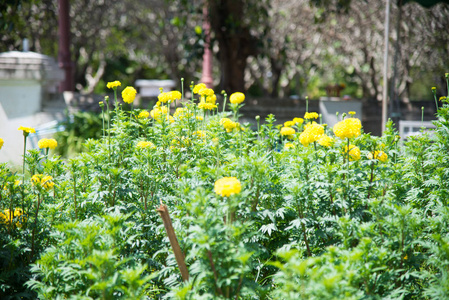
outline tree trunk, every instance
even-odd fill
[[[224,90],[229,94],[239,91],[244,93],[244,81],[245,69],[247,65],[247,57],[257,54],[257,49],[256,38],[251,35],[249,27],[242,22],[245,19],[243,10],[244,4],[242,0],[209,0],[210,14],[210,18],[211,28],[215,38],[219,46],[218,58],[220,62],[221,72],[221,79],[220,88]]]

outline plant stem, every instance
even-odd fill
[[[423,132],[424,130],[423,120],[424,118],[424,106],[421,107],[422,115],[422,121],[421,119],[422,123],[422,124],[421,128]],[[438,104],[437,106],[437,111],[438,109]],[[436,102],[436,97],[435,100]]]
[[[374,162],[371,166],[371,170],[369,183],[368,192],[367,199],[370,199],[371,194],[371,190],[372,184],[374,177]]]
[[[102,111],[102,127],[103,131],[102,129],[103,142],[104,142],[105,134],[105,125],[104,114],[104,110],[103,106],[101,107]]]
[[[447,97],[449,97],[449,76],[445,76],[446,77],[447,89]],[[447,75],[447,73],[445,74]]]
[[[31,248],[30,259],[29,258],[30,262],[34,255],[35,245],[35,234],[37,223],[38,217],[38,213],[40,205],[41,200],[40,199],[41,195],[39,192],[37,200],[37,206],[35,216],[34,224],[32,232],[32,243]]]
[[[308,241],[306,231],[305,225],[302,221],[301,223],[302,231],[303,231],[303,235],[306,246],[307,252],[309,257],[311,256],[311,252]],[[304,219],[304,217],[302,212],[301,210],[300,218],[303,219]]]
[[[110,163],[110,148],[111,144],[110,137],[110,118],[111,120],[110,114],[109,101],[109,97],[106,98],[107,112],[107,117],[108,117],[107,121],[108,133],[108,163]]]
[[[149,175],[150,173],[150,155],[151,154],[147,153],[147,163],[148,169],[147,174]],[[146,212],[147,209],[147,203],[148,193],[147,192],[145,196],[144,196],[145,201],[144,206]],[[149,178],[149,177],[150,176],[147,177],[148,183],[147,182],[149,188],[150,185]]]
[[[239,298],[239,294],[241,289],[243,278],[243,272],[240,277],[240,278],[237,290],[235,299],[237,300]]]
[[[227,95],[228,94],[224,93],[224,97],[223,110],[222,112],[224,113],[225,111],[227,99]]]
[[[333,198],[332,189],[332,181],[331,172],[329,168],[328,171],[328,178],[329,190],[330,200],[332,208],[333,215],[335,216],[336,214]]]
[[[350,140],[348,137],[347,142],[348,149],[347,154],[347,179],[346,177],[347,185],[347,190],[349,195],[349,170],[350,154]]]
[[[75,220],[77,220],[77,198],[76,181],[76,170],[74,165],[73,167],[73,178],[74,200],[75,217]]]
[[[438,104],[436,94],[436,92],[432,93],[434,94],[435,103],[436,107],[436,112],[438,112]]]
[[[24,134],[24,143],[23,160],[23,165],[22,172],[23,180],[23,184],[25,181],[25,164],[26,148],[26,143],[27,137],[25,133]]]
[[[255,198],[254,198],[251,209],[251,212],[255,212],[257,211],[257,207],[259,200],[260,194],[259,185],[257,185]]]
[[[181,95],[181,100],[185,99],[184,98],[184,78],[181,78],[181,93],[182,97]],[[177,103],[175,102],[176,105],[174,106],[177,107]]]
[[[214,284],[216,289],[220,295],[223,295],[223,293],[221,289],[218,285],[218,276],[213,259],[212,254],[210,250],[208,250],[207,253],[208,258],[211,265],[211,268],[213,272],[214,278]]]

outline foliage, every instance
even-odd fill
[[[244,103],[230,103],[228,112],[221,107],[213,110],[201,109],[201,97],[183,98],[182,108],[170,115],[170,102],[157,104],[151,112],[117,106],[104,112],[106,120],[98,125],[101,138],[86,140],[84,152],[67,160],[42,154],[37,149],[29,150],[24,157],[26,174],[11,172],[6,164],[0,164],[0,297],[7,299],[62,299],[66,298],[87,299],[300,299],[430,299],[447,297],[448,243],[449,157],[449,105],[444,98],[435,123],[437,130],[412,137],[402,145],[391,121],[381,137],[365,134],[351,112],[334,128],[314,125],[314,112],[283,125],[291,129],[288,135],[281,135],[282,126],[276,126],[273,114],[254,130],[239,121],[239,110]],[[171,218],[161,220],[155,208],[161,203],[167,206]],[[38,184],[36,178],[51,178],[51,184]],[[308,136],[306,145],[301,144],[300,137],[305,131]],[[357,156],[347,152],[347,148],[358,149]],[[115,98],[121,89],[117,84],[113,87]],[[319,143],[324,131],[328,138],[325,143]],[[186,267],[188,274],[180,274],[181,265]]]
[[[97,129],[102,127],[102,117],[96,113],[79,111],[67,116],[60,124],[64,127],[64,131],[57,132],[55,136],[56,138],[60,142],[56,152],[59,155],[66,157],[82,152],[84,142],[88,139],[100,139],[102,136],[102,132]]]
[[[48,247],[31,270],[43,278],[43,282],[32,280],[27,284],[33,289],[37,290],[39,299],[61,299],[72,297],[86,299],[108,299],[120,297],[131,299],[141,299],[148,289],[149,276],[141,276],[146,268],[122,251],[134,243],[137,236],[128,233],[135,224],[127,221],[127,216],[118,213],[77,222],[69,222],[56,227],[57,230],[52,238],[57,246]]]

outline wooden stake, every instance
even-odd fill
[[[189,277],[189,273],[187,267],[185,263],[185,258],[183,253],[179,245],[171,220],[168,210],[167,206],[161,202],[160,206],[157,210],[161,217],[164,224],[165,229],[174,253],[181,274],[184,281],[188,281]]]

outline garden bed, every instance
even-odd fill
[[[40,148],[24,153],[23,170],[13,173],[7,164],[0,164],[0,298],[5,299],[362,299],[442,299],[448,297],[449,238],[448,234],[449,166],[449,105],[443,97],[434,133],[412,137],[402,147],[391,122],[381,137],[363,133],[359,119],[350,112],[339,114],[340,121],[332,128],[320,123],[317,114],[309,112],[280,126],[275,126],[275,115],[269,115],[264,122],[256,117],[256,130],[239,122],[239,112],[244,102],[244,94],[233,94],[228,98],[230,112],[216,106],[214,92],[199,85],[192,88],[194,96],[172,115],[168,114],[170,102],[183,99],[181,91],[159,95],[160,102],[151,112],[132,108],[134,91],[128,87],[121,93],[125,104],[111,106],[109,98],[102,102],[102,139],[85,141],[85,152],[67,160],[51,154],[57,140],[40,140]],[[108,83],[116,96],[121,87],[119,82]],[[22,127],[25,143],[32,128]]]

